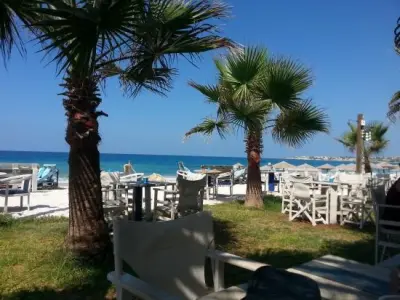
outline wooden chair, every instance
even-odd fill
[[[289,210],[289,221],[292,221],[297,218],[307,218],[311,222],[313,226],[317,226],[317,222],[321,222],[324,224],[328,224],[329,216],[329,206],[328,199],[326,195],[315,195],[314,191],[308,185],[301,183],[294,183],[293,186],[290,203]]]
[[[117,300],[125,300],[130,299],[134,296],[144,300],[171,299],[197,299],[214,291],[205,285],[205,264],[207,256],[211,261],[212,276],[215,292],[224,289],[224,264],[226,263],[249,270],[254,271],[265,264],[253,261],[231,254],[218,251],[214,249],[214,243],[213,220],[210,212],[201,212],[170,221],[162,222],[136,222],[125,220],[114,220],[114,250],[115,270],[106,276],[117,288]],[[246,294],[242,289],[233,289],[229,295],[229,299],[242,299]],[[126,272],[123,268],[123,261],[134,271],[136,275]]]
[[[340,207],[339,211],[340,219],[340,224],[343,225],[347,223],[354,224],[358,225],[361,230],[363,228],[365,223],[369,220],[373,223],[373,203],[370,194],[369,189],[365,185],[361,184],[341,184],[340,188],[342,192],[340,196],[339,197]],[[347,190],[347,196],[343,192],[344,190]]]
[[[174,220],[178,215],[183,216],[192,213],[198,212],[203,210],[204,191],[206,186],[206,175],[201,175],[196,178],[190,179],[183,174],[179,173],[177,177],[176,189],[169,190],[166,188],[154,188],[155,195],[154,199],[153,218],[154,222],[158,219],[165,220]],[[162,200],[158,200],[159,192],[163,192],[164,196]],[[160,212],[169,216],[165,216],[159,215]]]
[[[293,183],[289,180],[288,176],[282,175],[280,178],[280,188],[282,196],[282,200],[281,213],[288,213],[289,211],[289,206],[291,201],[291,197],[292,187]]]

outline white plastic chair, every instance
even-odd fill
[[[214,289],[217,293],[224,288],[224,264],[226,263],[249,270],[254,271],[265,264],[253,261],[231,254],[218,251],[214,249],[213,219],[210,212],[201,212],[171,221],[163,222],[136,222],[125,220],[114,220],[114,250],[115,270],[106,276],[116,286],[117,294],[117,300],[125,300],[130,299],[134,296],[144,300],[171,299],[186,299],[190,300],[197,299],[213,291],[207,287],[205,280],[205,263],[208,256],[211,260]],[[245,295],[245,290],[238,289],[229,294],[229,299],[242,299]],[[137,277],[123,270],[123,261],[136,273]]]
[[[5,188],[0,190],[0,197],[4,197],[5,199],[3,212],[8,213],[8,197],[20,197],[20,208],[23,209],[23,197],[27,195],[27,206],[30,211],[30,195],[32,175],[19,175],[0,179],[0,185],[5,185]],[[11,188],[10,190],[10,185],[18,187],[16,188]]]

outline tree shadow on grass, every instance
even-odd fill
[[[80,281],[61,289],[55,289],[47,287],[41,288],[35,288],[27,290],[22,290],[6,296],[4,295],[0,295],[0,299],[9,300],[78,300],[83,299],[87,300],[110,299],[115,299],[115,293],[110,282],[107,279],[107,273],[113,270],[113,260],[108,258],[106,260],[95,265],[77,261],[75,263],[77,268],[88,269],[90,275]]]
[[[373,264],[374,256],[374,239],[372,238],[356,242],[336,241],[326,241],[318,251],[304,251],[300,249],[288,250],[271,250],[261,253],[250,253],[245,257],[260,262],[271,265],[274,267],[287,269],[313,260],[328,254],[360,262],[360,263]],[[225,285],[227,286],[236,285],[247,282],[251,278],[252,272],[235,267],[226,265],[225,270]]]

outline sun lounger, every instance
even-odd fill
[[[45,164],[40,168],[38,172],[37,183],[38,188],[44,188],[49,187],[54,188],[58,186],[59,170],[57,169],[55,164]]]

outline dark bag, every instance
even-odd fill
[[[248,289],[246,295],[247,296],[241,300],[264,300],[268,299],[281,300],[321,300],[320,290],[317,283],[311,279],[307,277],[281,269],[277,269],[269,266],[263,266],[255,271],[250,279]]]

